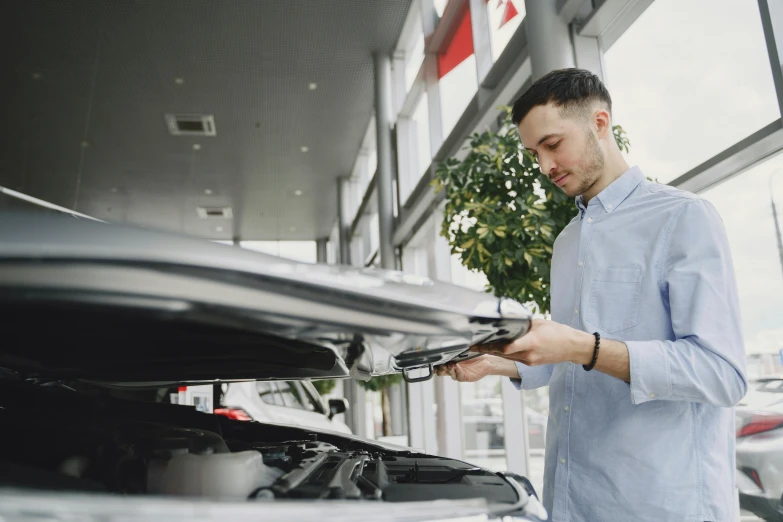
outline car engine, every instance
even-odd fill
[[[193,407],[120,398],[96,387],[79,389],[60,383],[30,383],[0,379],[0,426],[4,442],[0,447],[0,487],[83,492],[102,492],[132,495],[165,495],[258,501],[277,499],[348,499],[395,502],[484,497],[488,503],[512,506],[535,494],[527,481],[519,476],[515,479],[451,459],[431,456],[401,449],[397,451],[337,433],[310,431],[304,428],[239,421],[197,411]]]

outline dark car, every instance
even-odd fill
[[[547,518],[528,481],[516,475],[497,473],[466,463],[328,430],[242,421],[169,402],[171,388],[254,380],[366,377],[380,373],[402,372],[407,379],[431,377],[433,365],[465,356],[469,345],[523,335],[530,326],[530,315],[520,304],[402,273],[297,263],[194,239],[55,216],[0,214],[0,425],[0,517],[16,520],[216,520],[435,520],[476,516],[484,520],[510,516],[524,521]]]

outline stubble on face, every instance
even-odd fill
[[[579,183],[576,188],[569,188],[563,187],[565,194],[570,198],[574,198],[586,192],[599,180],[602,171],[605,165],[605,160],[603,152],[596,138],[593,133],[588,130],[586,132],[586,143],[583,158],[578,167],[573,173]]]

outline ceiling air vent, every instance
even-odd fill
[[[170,134],[174,135],[191,136],[216,136],[216,131],[215,124],[213,115],[188,115],[166,114],[165,118]]]
[[[203,219],[233,219],[233,214],[231,207],[198,207],[197,210],[199,217]]]

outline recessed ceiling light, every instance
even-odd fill
[[[184,79],[180,77],[178,77],[174,79],[175,84],[180,85],[184,84]]]
[[[205,189],[204,192],[207,195],[212,195],[213,191],[209,189]]]
[[[309,151],[309,147],[306,146],[302,146],[301,149],[302,152],[305,153]]]
[[[308,88],[309,86],[309,90],[313,91],[317,89],[317,83],[313,82],[310,82]]]
[[[33,79],[38,80],[42,78],[42,74],[35,72],[37,73],[33,73],[32,76]]]
[[[199,144],[193,144],[193,150],[196,151],[201,150],[201,145]]]
[[[303,195],[303,191],[301,190],[295,190],[294,193],[295,196],[301,196]]]
[[[217,232],[221,232],[223,231],[223,227],[219,226],[215,228]]]

